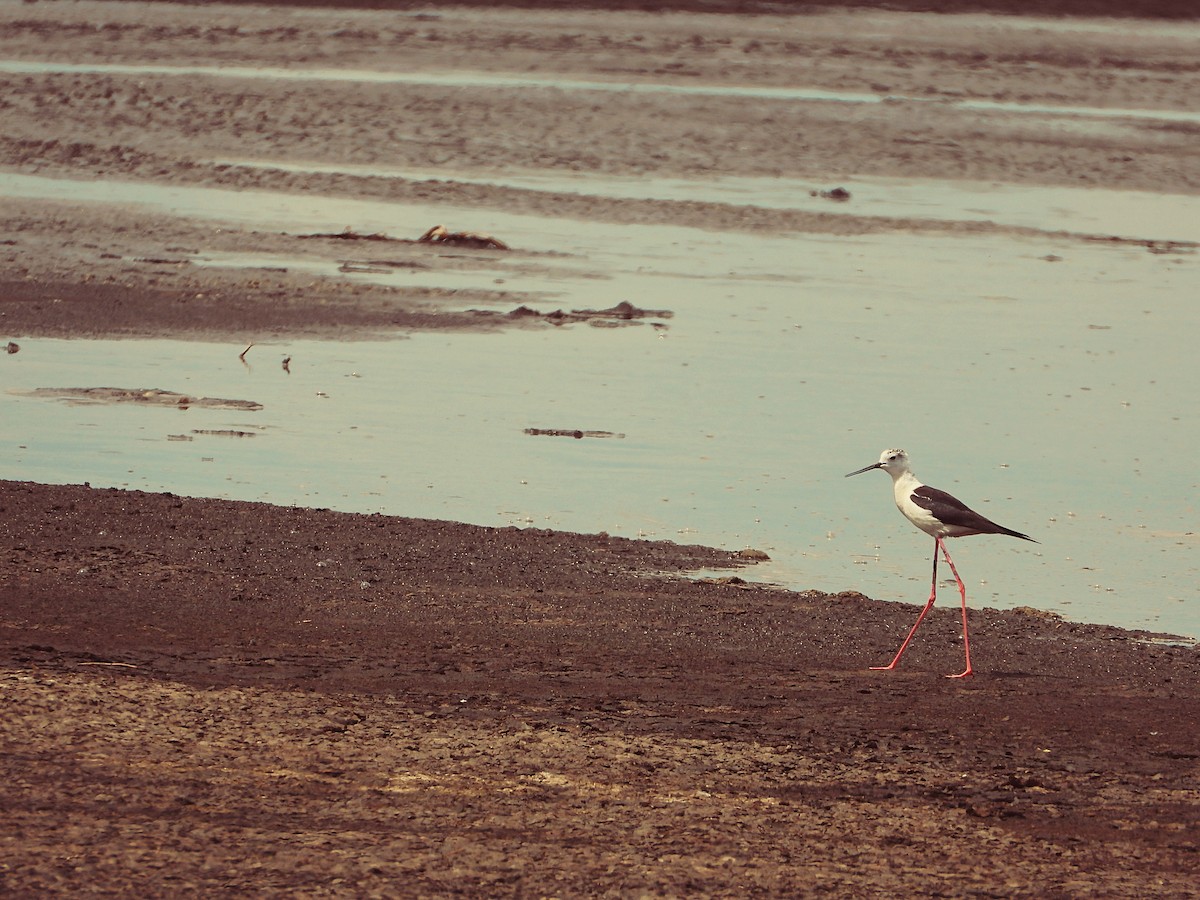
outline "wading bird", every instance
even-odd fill
[[[892,478],[896,505],[904,516],[918,528],[935,538],[933,557],[933,580],[929,598],[892,661],[887,666],[871,667],[876,670],[894,669],[922,621],[936,600],[938,553],[939,549],[953,572],[961,597],[965,663],[964,672],[946,677],[961,678],[972,674],[967,619],[966,589],[944,544],[944,538],[986,534],[1002,534],[1037,543],[1033,538],[993,522],[972,510],[950,494],[923,484],[913,474],[906,450],[889,449],[882,452],[879,462],[847,474],[846,478],[876,469],[884,469]]]

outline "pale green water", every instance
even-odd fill
[[[884,474],[843,479],[891,445],[908,448],[918,475],[1042,544],[983,537],[955,542],[951,548],[975,606],[1034,606],[1081,619],[1200,635],[1200,556],[1193,449],[1200,444],[1195,408],[1198,260],[1194,253],[1151,254],[1145,248],[1042,237],[899,235],[851,239],[791,234],[768,238],[668,227],[620,227],[461,210],[255,193],[59,182],[59,189],[84,202],[144,202],[158,209],[298,232],[352,227],[403,234],[446,220],[498,235],[517,247],[562,251],[610,277],[597,280],[565,268],[553,278],[554,306],[599,308],[621,301],[676,311],[670,329],[574,327],[497,335],[420,334],[396,342],[259,344],[240,364],[241,347],[200,343],[21,340],[21,353],[0,358],[1,477],[129,487],[471,521],[618,533],[768,551],[775,561],[746,573],[802,588],[853,589],[884,599],[924,600],[931,542],[900,518]],[[263,402],[261,414],[68,405],[12,393],[32,387],[107,386],[160,388]],[[1150,239],[1186,234],[1196,223],[1172,218],[1184,199],[1167,196]],[[525,435],[524,427],[606,429],[624,438],[576,440]],[[4,176],[0,194],[50,195],[53,184]],[[253,439],[190,435],[191,429],[256,429]],[[290,376],[278,366],[284,354],[293,357]]]

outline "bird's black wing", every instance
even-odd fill
[[[923,484],[911,494],[914,503],[927,510],[940,521],[949,526],[965,529],[970,533],[989,534],[1004,534],[1022,539],[1037,542],[1026,535],[995,523],[966,506],[963,502],[943,491]]]

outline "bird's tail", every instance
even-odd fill
[[[1041,543],[1027,535],[1011,529],[1006,528],[1002,526],[999,526],[999,533],[1036,543]]]

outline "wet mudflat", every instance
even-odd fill
[[[1195,821],[1198,667],[1192,646],[1036,610],[973,613],[973,656],[979,675],[950,682],[962,659],[955,611],[938,608],[897,673],[867,672],[888,659],[916,612],[851,592],[781,591],[739,582],[751,555],[686,546],[688,518],[666,513],[677,543],[31,483],[17,471],[3,485],[4,887],[15,894],[1190,896],[1200,868]],[[875,179],[945,177],[1195,195],[1189,26],[839,16],[774,19],[629,13],[438,12],[435,16],[156,5],[6,6],[0,49],[8,60],[196,67],[456,69],[464,57],[513,82],[485,90],[431,76],[429,84],[10,69],[0,157],[7,172],[111,192],[106,200],[26,192],[3,206],[7,371],[72,345],[48,338],[142,337],[226,342],[231,365],[251,341],[250,364],[281,382],[292,341],[567,333],[544,319],[562,309],[673,312],[611,332],[668,348],[695,339],[702,312],[787,274],[787,290],[815,273],[780,268],[791,235],[808,251],[843,240],[839,254],[818,258],[871,272],[871,254],[886,253],[888,277],[820,280],[814,293],[858,299],[844,322],[819,305],[792,317],[816,346],[857,333],[847,366],[885,374],[897,348],[883,346],[870,306],[916,299],[952,271],[965,286],[990,265],[1021,273],[1015,288],[968,296],[966,319],[981,335],[1009,320],[988,318],[983,305],[1071,299],[1074,279],[1100,304],[1079,311],[1079,336],[1022,353],[1024,369],[1072,353],[1067,378],[1049,391],[1081,393],[1097,402],[1033,403],[1029,392],[993,412],[995,435],[1018,447],[1015,404],[1056,412],[1078,432],[1120,397],[1100,362],[1123,352],[1117,340],[1170,346],[1175,285],[1194,272],[1193,233],[1152,216],[1120,229],[979,214],[924,218],[892,203],[855,211],[855,175]],[[847,183],[852,199],[829,208],[630,195],[628,179],[805,177],[816,192]],[[536,453],[628,452],[645,431],[595,417],[511,422],[512,441]],[[1156,477],[1189,427],[1163,384],[1189,384],[1188,358],[1166,351],[1135,398],[1143,434],[1161,434],[1159,454],[1136,461]],[[163,362],[162,374],[187,376],[111,384],[121,415],[228,415],[139,403],[138,390],[162,389],[150,398],[264,399]],[[283,447],[260,422],[172,419],[155,440],[222,460],[220,448]],[[845,458],[874,439],[823,415],[780,415],[781,426],[838,463],[837,475],[871,460]],[[246,216],[135,204],[138,186],[244,190]],[[604,281],[645,261],[689,258],[698,292],[620,292]],[[612,79],[762,88],[746,92],[530,90],[519,82],[533,71],[566,81]],[[1013,348],[974,371],[969,361],[926,371],[957,387],[942,397],[953,408],[1008,368]],[[430,247],[411,243],[433,225],[496,234],[512,251]],[[390,201],[402,216],[317,221],[305,196],[363,205]],[[727,354],[784,359],[732,328],[685,361]],[[1071,118],[1010,109],[1042,105],[1142,110],[1150,115]],[[764,89],[796,86],[892,99],[781,101]],[[587,249],[585,227],[627,228],[627,247]],[[574,170],[626,179],[620,190],[563,188]],[[732,274],[710,246],[763,239]],[[1147,557],[1187,551],[1187,534],[1142,536]],[[333,236],[345,229],[397,238],[379,254]],[[21,399],[19,421],[89,408]],[[935,254],[934,275],[896,265],[906,246]],[[16,437],[7,451],[31,472],[44,464]],[[392,477],[425,475],[419,454],[396,459]],[[805,373],[822,392],[845,379],[844,368]],[[560,176],[550,187],[512,181],[509,169]],[[458,172],[462,178],[398,178],[386,171]],[[770,289],[738,315],[766,317]],[[1144,302],[1121,307],[1116,277]],[[1047,440],[1028,452],[1052,457],[1069,449]],[[1168,493],[1185,519],[1187,484]],[[295,221],[263,228],[264,209]],[[453,481],[439,482],[440,502],[454,502]]]

